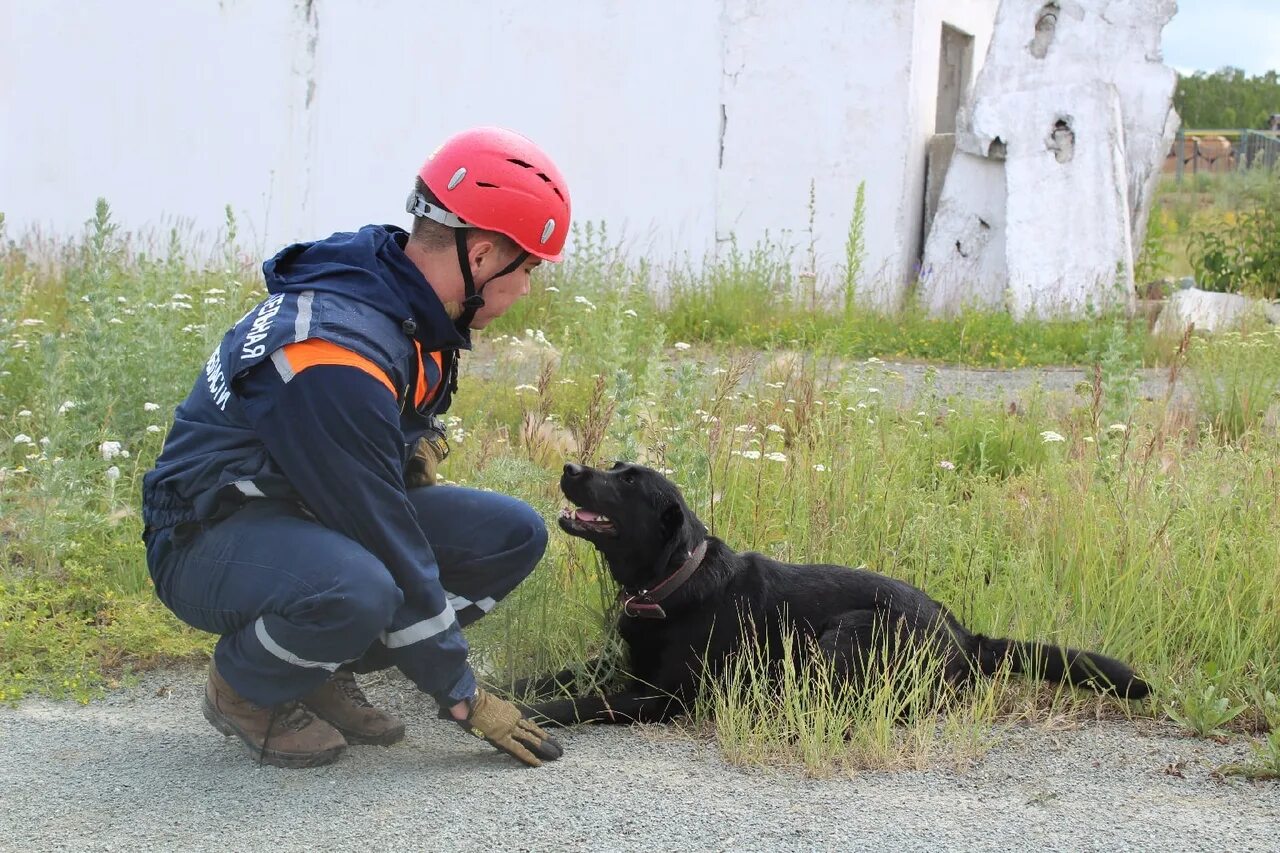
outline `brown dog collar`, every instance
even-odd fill
[[[632,593],[625,589],[619,591],[618,600],[625,615],[636,618],[666,619],[666,613],[659,603],[669,596],[685,583],[700,566],[707,550],[708,540],[704,539],[700,544],[690,551],[686,559],[677,570],[651,589]]]

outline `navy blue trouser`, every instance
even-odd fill
[[[394,662],[380,639],[404,599],[385,566],[358,543],[322,525],[291,503],[259,498],[212,526],[188,525],[159,531],[148,538],[147,559],[159,599],[188,625],[222,635],[213,654],[219,672],[238,693],[263,706],[301,698],[323,683],[332,673],[311,661],[344,662],[361,673],[386,668]],[[439,565],[441,582],[463,627],[479,619],[531,572],[544,553],[548,537],[543,520],[529,505],[506,495],[452,486],[433,486],[408,492]],[[307,651],[308,661],[285,649]]]

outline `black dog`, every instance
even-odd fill
[[[967,631],[947,609],[910,584],[867,571],[839,566],[785,564],[756,553],[738,553],[708,533],[702,522],[690,511],[677,487],[656,471],[638,465],[619,463],[607,471],[567,463],[560,489],[578,509],[566,509],[558,520],[563,530],[590,542],[602,553],[621,588],[620,634],[629,651],[629,685],[613,695],[554,700],[533,706],[534,711],[553,723],[662,721],[685,712],[705,672],[714,673],[744,641],[766,642],[771,658],[778,659],[785,630],[829,656],[841,677],[855,683],[871,670],[920,649],[936,655],[943,681],[961,687],[977,677],[993,675],[1006,661],[1011,671],[1140,700],[1151,688],[1123,663],[1098,654],[1042,644],[990,638]],[[557,688],[575,694],[573,670],[523,685],[535,695]],[[751,638],[744,638],[743,624],[756,626]]]

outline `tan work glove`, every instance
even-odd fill
[[[448,455],[449,449],[443,435],[433,432],[429,432],[416,443],[414,454],[407,463],[405,471],[405,487],[409,489],[435,485],[437,480],[437,467]]]
[[[485,740],[497,749],[510,755],[530,766],[539,767],[545,761],[557,760],[563,753],[562,745],[537,725],[525,718],[516,706],[487,692],[479,687],[476,694],[468,703],[470,713],[466,720],[455,720],[459,725],[474,735]]]

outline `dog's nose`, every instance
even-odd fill
[[[585,470],[583,466],[575,463],[566,463],[564,467],[564,475],[568,477],[576,477],[581,475]]]

